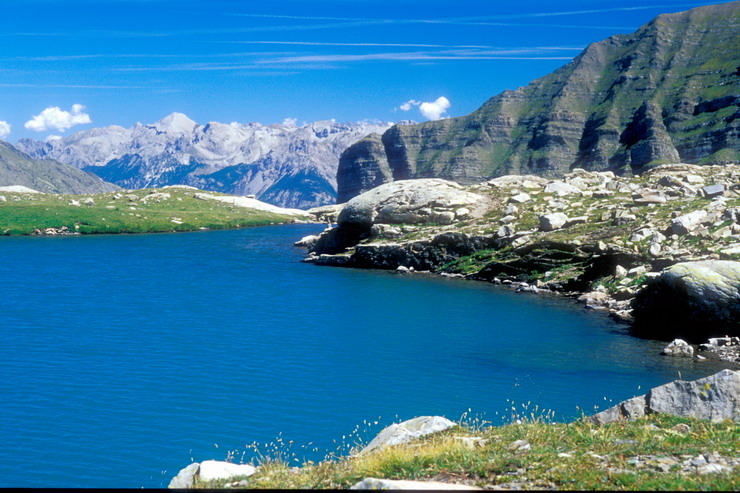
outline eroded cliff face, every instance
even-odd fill
[[[340,203],[377,185],[378,180],[391,174],[393,180],[437,177],[467,184],[506,174],[536,174],[550,177],[561,176],[574,167],[632,175],[658,164],[681,162],[704,164],[740,163],[740,36],[740,2],[731,2],[660,16],[630,35],[617,35],[589,46],[569,64],[523,88],[498,94],[469,116],[411,125],[396,125],[381,135],[382,146],[361,141],[341,155],[337,178]]]

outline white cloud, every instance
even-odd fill
[[[414,107],[418,106],[422,103],[420,102],[413,99],[412,99],[404,103],[398,108],[402,111],[408,111]]]
[[[404,111],[408,111],[415,107],[418,107],[421,114],[429,120],[437,120],[441,119],[451,105],[450,101],[446,97],[442,96],[432,102],[422,102],[412,99],[400,105],[399,110]]]
[[[48,135],[44,140],[45,143],[53,142],[54,141],[63,139],[63,137],[58,135]]]
[[[4,139],[8,137],[8,136],[11,132],[11,125],[4,121],[0,121],[0,139]]]
[[[84,112],[85,106],[78,104],[73,104],[71,112],[64,111],[57,107],[48,107],[39,114],[34,116],[32,119],[25,123],[25,128],[31,130],[39,132],[55,129],[62,132],[76,125],[92,123],[92,121],[89,115]]]

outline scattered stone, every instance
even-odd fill
[[[633,195],[633,202],[638,205],[661,204],[667,202],[667,197],[660,192],[646,192],[644,193],[640,193]]]
[[[531,196],[528,194],[523,192],[518,194],[517,194],[509,198],[509,202],[517,203],[522,204],[531,201]]]
[[[724,195],[725,189],[723,184],[716,184],[707,186],[701,188],[702,195],[707,198],[712,198]]]
[[[516,440],[510,444],[507,448],[508,450],[516,452],[519,451],[524,451],[531,450],[531,445],[528,441],[524,440]]]
[[[482,447],[486,445],[487,442],[488,441],[480,437],[454,437],[454,439],[463,443],[467,447],[472,449]]]
[[[688,234],[696,229],[696,227],[704,221],[707,216],[707,212],[703,210],[699,210],[677,217],[672,220],[671,227],[673,234],[682,235]]]
[[[89,197],[88,198],[84,200],[84,205],[89,206],[94,206],[95,204],[95,202],[93,198]]]
[[[581,195],[581,190],[575,186],[569,184],[561,181],[554,181],[545,186],[544,193],[553,193],[560,197],[575,194]]]
[[[667,346],[662,350],[661,354],[666,355],[672,356],[687,357],[692,357],[694,353],[694,348],[685,341],[681,339],[676,339]]]
[[[550,214],[546,214],[539,217],[539,221],[540,225],[539,227],[541,231],[550,231],[562,228],[566,224],[568,220],[568,215],[561,213],[552,213]]]
[[[691,432],[691,430],[690,426],[684,423],[680,423],[671,428],[671,429],[681,434],[687,434]]]

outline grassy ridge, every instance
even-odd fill
[[[720,423],[661,415],[654,415],[632,422],[622,422],[599,426],[583,421],[571,423],[549,423],[542,419],[526,420],[500,427],[464,425],[408,444],[391,447],[369,454],[307,464],[295,469],[282,457],[263,459],[257,473],[239,486],[237,479],[198,483],[195,487],[300,488],[346,488],[368,477],[391,479],[431,480],[466,484],[481,487],[504,485],[514,489],[613,490],[714,490],[737,491],[740,486],[740,465],[738,454],[740,426],[730,421]],[[721,472],[709,473],[693,464],[703,454],[730,465]],[[459,437],[472,437],[467,442]]]
[[[147,189],[124,192],[82,195],[34,194],[28,193],[0,192],[5,201],[0,200],[0,235],[30,235],[36,230],[68,228],[69,233],[93,234],[106,233],[144,233],[199,230],[204,229],[229,229],[261,225],[292,222],[294,217],[227,204],[214,200],[203,200],[194,198],[195,190],[169,187],[164,189]],[[92,198],[92,203],[85,203]]]

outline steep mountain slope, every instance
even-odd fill
[[[612,170],[620,174],[638,173],[653,165],[671,162],[708,163],[740,162],[740,3],[736,1],[658,17],[632,34],[614,36],[589,46],[570,63],[516,91],[507,91],[494,97],[471,115],[414,125],[396,125],[385,132],[379,142],[362,141],[349,148],[340,158],[338,177],[338,202],[343,202],[389,176],[395,179],[438,177],[469,184],[499,175],[523,173],[557,176],[577,167],[593,170]]]
[[[28,139],[18,141],[18,147],[33,157],[52,158],[96,174],[106,180],[127,188],[139,188],[181,184],[232,194],[254,194],[263,200],[287,207],[305,208],[334,202],[336,191],[336,172],[339,154],[348,146],[371,132],[382,132],[388,128],[387,124],[360,122],[356,123],[316,122],[300,126],[286,124],[264,125],[257,123],[240,124],[236,123],[226,124],[216,122],[200,125],[179,113],[174,113],[149,126],[139,123],[128,129],[117,126],[81,131],[69,137],[44,143]]]
[[[93,193],[102,193],[116,190],[120,187],[104,181],[96,176],[73,167],[51,160],[32,160],[7,142],[0,141],[0,186],[21,185],[41,192],[70,194]]]

